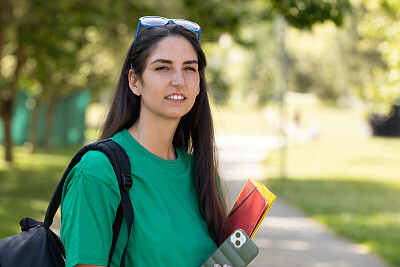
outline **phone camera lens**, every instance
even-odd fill
[[[242,235],[238,232],[236,234],[237,239],[238,238]]]
[[[238,240],[235,242],[236,246],[240,246],[240,244],[241,244],[239,240]]]

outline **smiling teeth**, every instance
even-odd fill
[[[185,98],[183,96],[177,95],[172,95],[165,98],[169,99],[178,100],[182,100]]]

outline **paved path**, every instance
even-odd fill
[[[260,250],[259,256],[248,266],[287,267],[334,267],[359,267],[384,267],[388,266],[379,259],[369,253],[365,247],[353,244],[332,234],[328,229],[309,218],[294,208],[286,204],[278,195],[272,207],[255,236],[254,240]],[[262,161],[267,155],[268,151],[279,147],[279,139],[266,136],[244,136],[226,135],[217,137],[217,143],[220,155],[221,174],[225,181],[230,193],[229,205],[232,206],[246,179],[250,177],[260,180],[264,180]]]

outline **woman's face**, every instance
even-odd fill
[[[170,36],[161,40],[146,60],[146,65],[142,75],[142,79],[138,79],[131,70],[129,74],[129,81],[130,87],[133,93],[141,96],[141,104],[140,117],[144,116],[148,119],[169,119],[178,120],[190,111],[193,106],[200,89],[200,79],[198,69],[198,57],[190,42],[183,37],[179,36]]]

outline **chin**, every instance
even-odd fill
[[[184,116],[189,113],[190,110],[183,110],[185,111],[181,111],[171,112],[167,115],[166,116],[172,119],[180,119]]]

